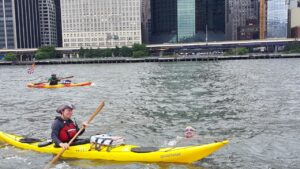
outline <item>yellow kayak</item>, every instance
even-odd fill
[[[56,88],[71,87],[85,86],[89,86],[93,83],[91,82],[84,82],[80,83],[76,83],[62,84],[53,85],[49,85],[49,83],[31,83],[27,84],[27,87],[36,88]]]
[[[137,162],[158,162],[181,163],[192,163],[200,160],[208,156],[222,147],[228,143],[228,139],[224,141],[203,145],[180,147],[155,148],[153,147],[140,147],[133,145],[129,145],[125,144],[113,147],[102,146],[99,151],[92,148],[90,143],[84,143],[86,144],[72,146],[67,150],[63,153],[62,157],[69,158],[89,159],[110,160],[116,161]],[[56,154],[60,152],[62,148],[56,148],[53,143],[42,147],[37,146],[42,142],[28,143],[22,143],[20,139],[24,139],[23,137],[10,134],[0,131],[0,140],[16,147],[29,150],[32,150],[43,153],[49,153]]]

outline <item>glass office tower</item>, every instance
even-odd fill
[[[39,13],[38,0],[0,0],[0,48],[35,48],[40,46]]]
[[[151,35],[150,39],[151,43],[156,43],[173,42],[177,42],[177,0],[151,0]]]
[[[178,24],[177,29],[178,27],[177,40],[179,42],[186,41],[190,41],[191,38],[191,41],[194,37],[196,32],[196,25],[195,18],[196,20],[195,11],[195,0],[177,0],[177,22]]]
[[[287,37],[288,21],[288,4],[285,2],[287,1],[280,0],[282,1],[276,0],[268,0],[267,7],[267,38],[285,38]]]
[[[185,42],[206,41],[206,36],[208,41],[224,40],[225,34],[225,0],[151,0],[151,43],[166,43]]]
[[[208,41],[215,41],[224,40],[225,38],[225,0],[196,0],[196,24],[197,40],[202,41],[206,41],[206,37]]]

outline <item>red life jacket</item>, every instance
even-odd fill
[[[59,137],[60,141],[64,142],[68,142],[69,141],[76,135],[77,131],[77,129],[74,123],[69,123],[68,125],[65,121],[64,123],[64,127],[60,130],[59,135]]]

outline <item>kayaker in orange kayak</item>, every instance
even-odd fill
[[[68,142],[74,137],[79,130],[79,128],[77,124],[71,120],[72,114],[73,116],[73,111],[75,108],[76,107],[72,104],[66,104],[59,106],[56,111],[56,112],[60,114],[60,116],[57,116],[54,121],[52,125],[52,129],[51,136],[52,140],[55,144],[57,146],[67,149],[69,148]],[[87,127],[87,123],[83,123],[84,128]],[[84,130],[79,134],[81,135],[84,131]]]
[[[56,75],[57,74],[52,74],[50,78],[48,79],[49,85],[57,85],[60,80]]]

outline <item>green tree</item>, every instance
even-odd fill
[[[39,48],[38,47],[37,53],[36,51],[35,57],[37,60],[46,59],[50,59],[57,58],[56,51],[54,46],[43,46]]]
[[[148,53],[145,51],[133,51],[133,57],[137,58],[138,57],[143,57],[148,56]]]
[[[131,57],[132,55],[132,49],[128,48],[130,47],[124,46],[120,49],[120,55],[123,57]]]
[[[112,55],[112,49],[108,48],[104,49],[103,50],[104,57],[111,57]]]
[[[134,44],[132,48],[133,52],[133,57],[142,57],[149,56],[149,51],[145,44]]]
[[[147,50],[147,49],[145,44],[139,44],[135,43],[132,47],[132,50],[135,51],[143,51]]]
[[[225,55],[244,55],[248,53],[249,53],[249,49],[248,49],[244,47],[239,47],[241,48],[235,48],[230,50],[225,53]]]
[[[16,54],[9,52],[11,53],[6,53],[4,59],[6,61],[16,61],[17,59]]]
[[[80,58],[85,58],[85,49],[82,48],[84,47],[80,47],[79,53],[78,53]]]
[[[85,49],[85,58],[93,58],[95,56],[94,53],[93,49],[91,48],[89,49]]]
[[[113,50],[112,48],[112,52],[115,57],[121,56],[120,55],[120,50],[121,50],[117,45]]]
[[[295,42],[288,44],[285,48],[285,50],[289,53],[300,53],[300,44],[296,42]]]

